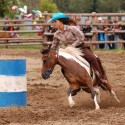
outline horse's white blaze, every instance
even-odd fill
[[[86,64],[85,66],[86,63],[86,61],[87,60],[83,59],[85,62],[85,63],[80,61],[75,57],[68,53],[67,53],[60,51],[59,52],[59,56],[62,56],[68,59],[71,59],[75,61],[80,64],[80,65],[86,69],[90,76],[90,66],[89,68]]]
[[[73,99],[72,98],[71,93],[68,97],[69,106],[72,107],[76,104],[75,103]]]
[[[95,109],[100,109],[100,106],[98,104],[96,94],[94,97]]]

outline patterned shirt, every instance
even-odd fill
[[[60,44],[64,44],[65,46],[72,45],[74,48],[77,44],[82,43],[83,43],[84,39],[84,34],[81,32],[83,31],[81,31],[75,26],[64,25],[64,29],[62,32],[59,28],[54,34],[53,43],[52,44],[52,48],[56,49],[57,48],[58,48]]]

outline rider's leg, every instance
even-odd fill
[[[84,55],[85,53],[84,57],[90,64],[95,71],[96,75],[99,77],[101,82],[105,84],[106,82],[107,84],[107,80],[103,77],[103,74],[100,68],[97,60],[95,55],[87,48],[84,48],[83,51]]]

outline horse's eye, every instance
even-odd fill
[[[43,63],[46,63],[47,61],[47,59],[46,58],[42,58]]]
[[[45,63],[46,61],[44,58],[43,62]]]

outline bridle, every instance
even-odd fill
[[[52,60],[52,56],[50,52],[50,49],[48,55],[44,55],[42,58],[42,60],[50,61],[49,62],[50,68],[46,70],[45,75],[45,76],[49,76],[52,72],[54,68]],[[54,50],[56,51],[56,55],[54,56],[56,56],[56,60],[55,64],[57,64],[58,60],[59,51],[58,50]]]

